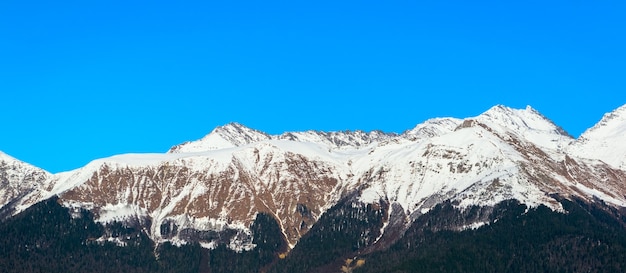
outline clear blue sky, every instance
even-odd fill
[[[497,103],[519,108],[531,105],[576,137],[604,114],[626,103],[626,1],[616,1],[247,1],[50,1],[2,0],[0,6],[0,150],[13,156],[53,172],[75,169],[94,159],[127,152],[165,152],[171,145],[200,138],[217,126],[233,121],[273,134],[303,130],[381,130],[389,132],[402,132],[429,118],[446,116],[461,117],[476,116]]]

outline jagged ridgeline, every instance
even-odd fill
[[[475,118],[434,118],[400,134],[356,131],[334,132],[305,131],[271,135],[234,123],[216,128],[204,138],[174,146],[165,154],[126,154],[96,160],[74,171],[52,174],[0,152],[0,272],[625,272],[624,211],[626,204],[626,105],[609,113],[576,140],[533,108],[515,109],[497,105]]]

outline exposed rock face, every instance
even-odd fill
[[[128,154],[97,160],[75,171],[54,175],[33,171],[17,178],[38,186],[2,187],[1,197],[23,208],[55,194],[68,206],[79,206],[93,210],[101,222],[143,219],[144,228],[153,240],[180,242],[196,240],[208,248],[227,241],[231,248],[238,250],[252,248],[249,228],[257,213],[266,213],[276,218],[288,243],[292,246],[313,226],[328,209],[339,203],[369,205],[384,208],[383,225],[369,243],[383,242],[388,244],[400,236],[412,221],[444,201],[461,208],[474,207],[492,207],[505,200],[514,199],[531,207],[545,205],[556,211],[564,211],[555,195],[592,202],[601,201],[616,207],[626,207],[626,169],[623,164],[626,139],[626,121],[622,118],[625,107],[606,115],[604,119],[577,140],[532,108],[518,109],[496,106],[478,116],[466,119],[443,118],[429,120],[402,134],[389,134],[381,132],[295,132],[272,136],[235,123],[219,127],[202,139],[175,146],[166,154]],[[447,227],[454,230],[479,225],[483,216],[475,218],[476,223],[462,222],[462,226]],[[17,175],[3,174],[1,184],[9,177],[14,181]],[[596,147],[617,152],[603,152]]]
[[[21,197],[31,192],[36,190],[50,177],[49,173],[41,169],[20,161],[5,154],[0,151],[0,208]]]
[[[223,227],[244,230],[251,224],[258,212],[267,212],[280,221],[287,240],[292,244],[296,243],[298,238],[307,231],[327,206],[337,198],[332,194],[339,181],[335,174],[337,167],[322,161],[316,161],[291,152],[285,152],[270,144],[263,144],[256,147],[250,147],[232,154],[231,160],[217,161],[208,156],[203,158],[196,157],[189,160],[201,161],[192,163],[184,159],[161,162],[147,166],[122,166],[105,162],[96,169],[84,183],[60,194],[62,199],[89,205],[98,208],[120,204],[132,206],[137,208],[152,219],[150,234],[156,240],[162,239],[161,225],[167,221],[175,223],[179,231],[189,228],[219,230]]]

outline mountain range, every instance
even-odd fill
[[[291,272],[349,272],[366,269],[369,264],[359,258],[392,250],[425,228],[427,218],[430,231],[472,232],[495,227],[499,219],[509,219],[497,209],[512,202],[525,208],[521,214],[545,210],[555,215],[574,215],[571,203],[595,207],[621,222],[626,204],[626,105],[608,113],[594,126],[576,139],[533,108],[514,109],[499,104],[476,117],[430,119],[403,133],[350,131],[336,132],[305,131],[270,135],[234,122],[218,127],[201,139],[176,145],[163,154],[126,154],[95,160],[81,168],[67,172],[52,174],[0,152],[0,215],[5,224],[47,200],[54,200],[75,219],[87,211],[95,224],[110,228],[89,242],[126,247],[136,240],[125,233],[111,232],[111,226],[119,224],[146,236],[156,249],[161,245],[183,246],[196,245],[205,251],[223,250],[238,255],[262,249],[257,230],[260,216],[277,225],[272,238],[278,241],[268,261],[253,270],[279,272],[298,256],[298,248],[311,247],[313,238],[324,238],[325,234],[359,232],[350,243],[350,249],[333,254],[334,258]],[[453,212],[432,219],[433,214],[448,210]],[[220,270],[200,266],[199,271],[216,272]]]

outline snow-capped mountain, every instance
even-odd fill
[[[566,146],[572,141],[572,137],[560,127],[555,124],[530,106],[523,110],[513,109],[500,105],[493,107],[484,113],[474,119],[489,128],[498,135],[505,138],[507,134],[513,135],[522,140],[528,141],[537,146],[545,149],[558,150]]]
[[[308,143],[295,143],[280,141],[269,141],[241,147],[201,152],[145,155],[123,155],[92,162],[82,169],[59,175],[48,181],[44,198],[57,193],[72,206],[93,207],[102,222],[138,217],[150,217],[152,224],[148,230],[154,240],[185,240],[176,234],[167,234],[162,228],[163,224],[175,224],[178,231],[189,229],[222,231],[226,229],[240,231],[243,237],[258,212],[268,212],[282,223],[286,238],[293,244],[309,228],[333,199],[334,190],[339,181],[338,164],[319,147]],[[232,238],[241,241],[235,244],[245,247],[249,238]]]
[[[200,152],[228,148],[239,147],[253,143],[269,140],[284,140],[298,142],[308,142],[326,146],[332,149],[355,149],[372,143],[387,140],[397,135],[395,134],[389,134],[379,131],[368,132],[358,131],[328,132],[313,131],[297,132],[289,132],[279,135],[270,135],[244,126],[238,123],[230,123],[226,125],[218,127],[206,136],[201,139],[184,143],[171,148],[167,153],[181,153]]]
[[[435,137],[452,132],[463,122],[463,120],[454,118],[434,118],[428,120],[421,124],[419,124],[414,128],[403,133],[406,138],[412,141],[415,141]]]
[[[473,205],[491,206],[508,199],[515,199],[531,206],[544,205],[560,211],[559,202],[549,194],[553,193],[590,200],[598,198],[617,206],[626,206],[626,200],[622,194],[626,188],[626,180],[620,171],[602,165],[586,164],[574,159],[561,150],[574,140],[564,131],[530,107],[520,110],[497,106],[476,117],[465,119],[454,130],[415,142],[393,144],[371,150],[368,156],[358,158],[370,162],[359,164],[371,167],[364,173],[355,175],[364,181],[361,201],[374,202],[379,199],[388,199],[399,204],[413,218],[445,200],[454,200],[462,207]]]
[[[41,186],[22,188],[1,187],[5,199],[15,204],[18,212],[41,200],[57,195],[66,206],[88,208],[100,222],[131,221],[140,226],[157,242],[170,241],[176,243],[198,241],[208,249],[225,242],[232,249],[243,250],[253,248],[250,226],[258,213],[267,213],[276,219],[287,242],[292,246],[315,224],[326,211],[342,200],[350,200],[355,204],[389,204],[387,223],[381,230],[382,235],[388,229],[406,229],[413,220],[445,201],[450,201],[461,209],[471,206],[491,207],[505,200],[514,199],[531,207],[543,205],[560,212],[565,211],[557,198],[575,198],[591,202],[601,201],[613,207],[626,207],[626,172],[624,161],[626,137],[626,105],[609,114],[577,140],[531,107],[514,109],[503,106],[496,106],[478,116],[464,119],[448,118],[431,119],[402,134],[358,131],[330,132],[307,131],[271,135],[234,123],[219,127],[200,140],[187,142],[173,147],[166,154],[127,154],[96,160],[77,170],[51,175],[44,172],[27,181]],[[228,231],[229,236],[215,236],[210,234]],[[1,174],[14,180],[19,174]],[[469,223],[478,227],[485,222]]]
[[[248,144],[270,139],[270,136],[264,133],[244,126],[238,123],[231,123],[226,125],[215,128],[212,132],[200,140],[188,142],[172,147],[168,152],[171,153],[181,153],[202,151],[215,150],[227,148],[237,147]]]
[[[614,167],[624,170],[626,170],[626,104],[613,111],[604,115],[602,119],[594,126],[586,131],[569,147],[568,152],[582,158],[600,160]]]
[[[12,201],[29,193],[38,189],[51,175],[47,172],[41,169],[16,159],[0,151],[0,208],[8,204]]]

